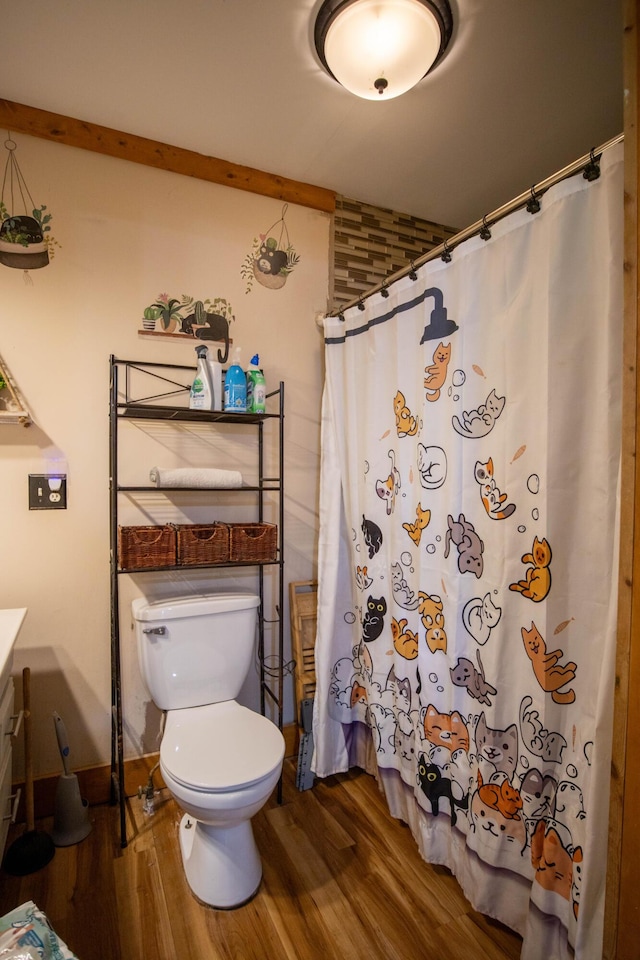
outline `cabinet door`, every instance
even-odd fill
[[[4,849],[12,812],[11,794],[12,776],[12,740],[11,733],[13,729],[14,722],[12,718],[14,705],[14,687],[12,678],[10,677],[0,702],[0,856]]]
[[[11,773],[12,769],[11,760],[11,751],[9,751],[0,773],[0,857],[3,854],[9,827],[13,811],[12,810],[11,788],[12,780]]]
[[[11,752],[12,744],[12,739],[11,734],[14,727],[13,715],[14,699],[14,688],[13,679],[10,677],[0,699],[0,769],[3,768],[6,754]]]

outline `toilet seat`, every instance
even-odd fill
[[[269,776],[283,761],[285,744],[281,731],[271,720],[231,700],[220,703],[168,711],[160,752],[161,764],[171,777],[189,789],[210,793],[220,792],[247,787]]]

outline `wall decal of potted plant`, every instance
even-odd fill
[[[142,331],[197,338],[195,339],[224,343],[224,355],[219,350],[220,362],[227,362],[229,347],[229,324],[235,319],[231,305],[226,299],[219,297],[213,299],[197,300],[192,296],[183,293],[180,299],[170,298],[168,294],[160,294],[154,302],[143,309]]]
[[[288,204],[284,204],[281,218],[272,225],[267,232],[254,238],[252,249],[243,262],[240,272],[246,283],[245,293],[250,293],[255,278],[261,285],[271,289],[279,289],[283,287],[289,275],[300,260],[290,241],[285,219]],[[277,238],[278,226],[280,229]]]
[[[142,325],[144,330],[148,330],[152,331],[155,330],[157,320],[160,319],[161,313],[160,308],[152,305],[145,308],[143,312]]]
[[[45,236],[50,230],[49,222],[52,215],[43,213],[47,206],[33,209],[33,216],[10,214],[4,202],[0,200],[0,262],[6,266],[26,270],[41,268],[49,264],[53,251],[53,239]]]
[[[26,270],[37,269],[48,265],[53,256],[56,243],[50,235],[51,213],[44,213],[47,209],[46,204],[36,208],[15,156],[16,144],[10,137],[5,142],[7,157],[0,200],[0,263],[9,267]],[[5,188],[13,206],[14,197],[20,197],[24,212],[19,214],[15,209],[9,210],[5,201]],[[28,213],[27,199],[31,206],[31,214]]]
[[[176,331],[181,324],[182,320],[182,316],[181,311],[182,305],[179,300],[172,298],[170,300],[167,294],[161,294],[156,302],[150,306],[154,308],[158,309],[162,328],[165,333],[171,333]]]

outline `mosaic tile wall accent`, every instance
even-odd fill
[[[456,233],[456,229],[432,223],[419,218],[376,207],[354,200],[337,196],[334,218],[334,273],[333,284],[334,298],[331,310],[364,293],[393,273],[403,268],[422,254],[439,245]]]

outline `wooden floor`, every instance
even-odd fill
[[[515,960],[520,956],[521,938],[472,910],[449,871],[423,863],[409,829],[391,818],[375,779],[357,770],[317,782],[312,791],[300,792],[295,788],[295,767],[286,761],[282,805],[273,797],[254,819],[254,834],[263,859],[264,878],[258,895],[246,906],[229,912],[205,907],[192,896],[183,874],[176,834],[181,814],[172,799],[161,790],[154,817],[144,817],[139,799],[130,800],[131,840],[123,851],[119,844],[116,809],[109,806],[91,808],[92,833],[78,845],[57,849],[51,864],[22,879],[0,873],[0,916],[29,899],[46,913],[56,931],[81,960],[319,960]],[[24,826],[11,829],[9,843],[24,831]],[[44,820],[36,829],[51,830],[51,821]]]

